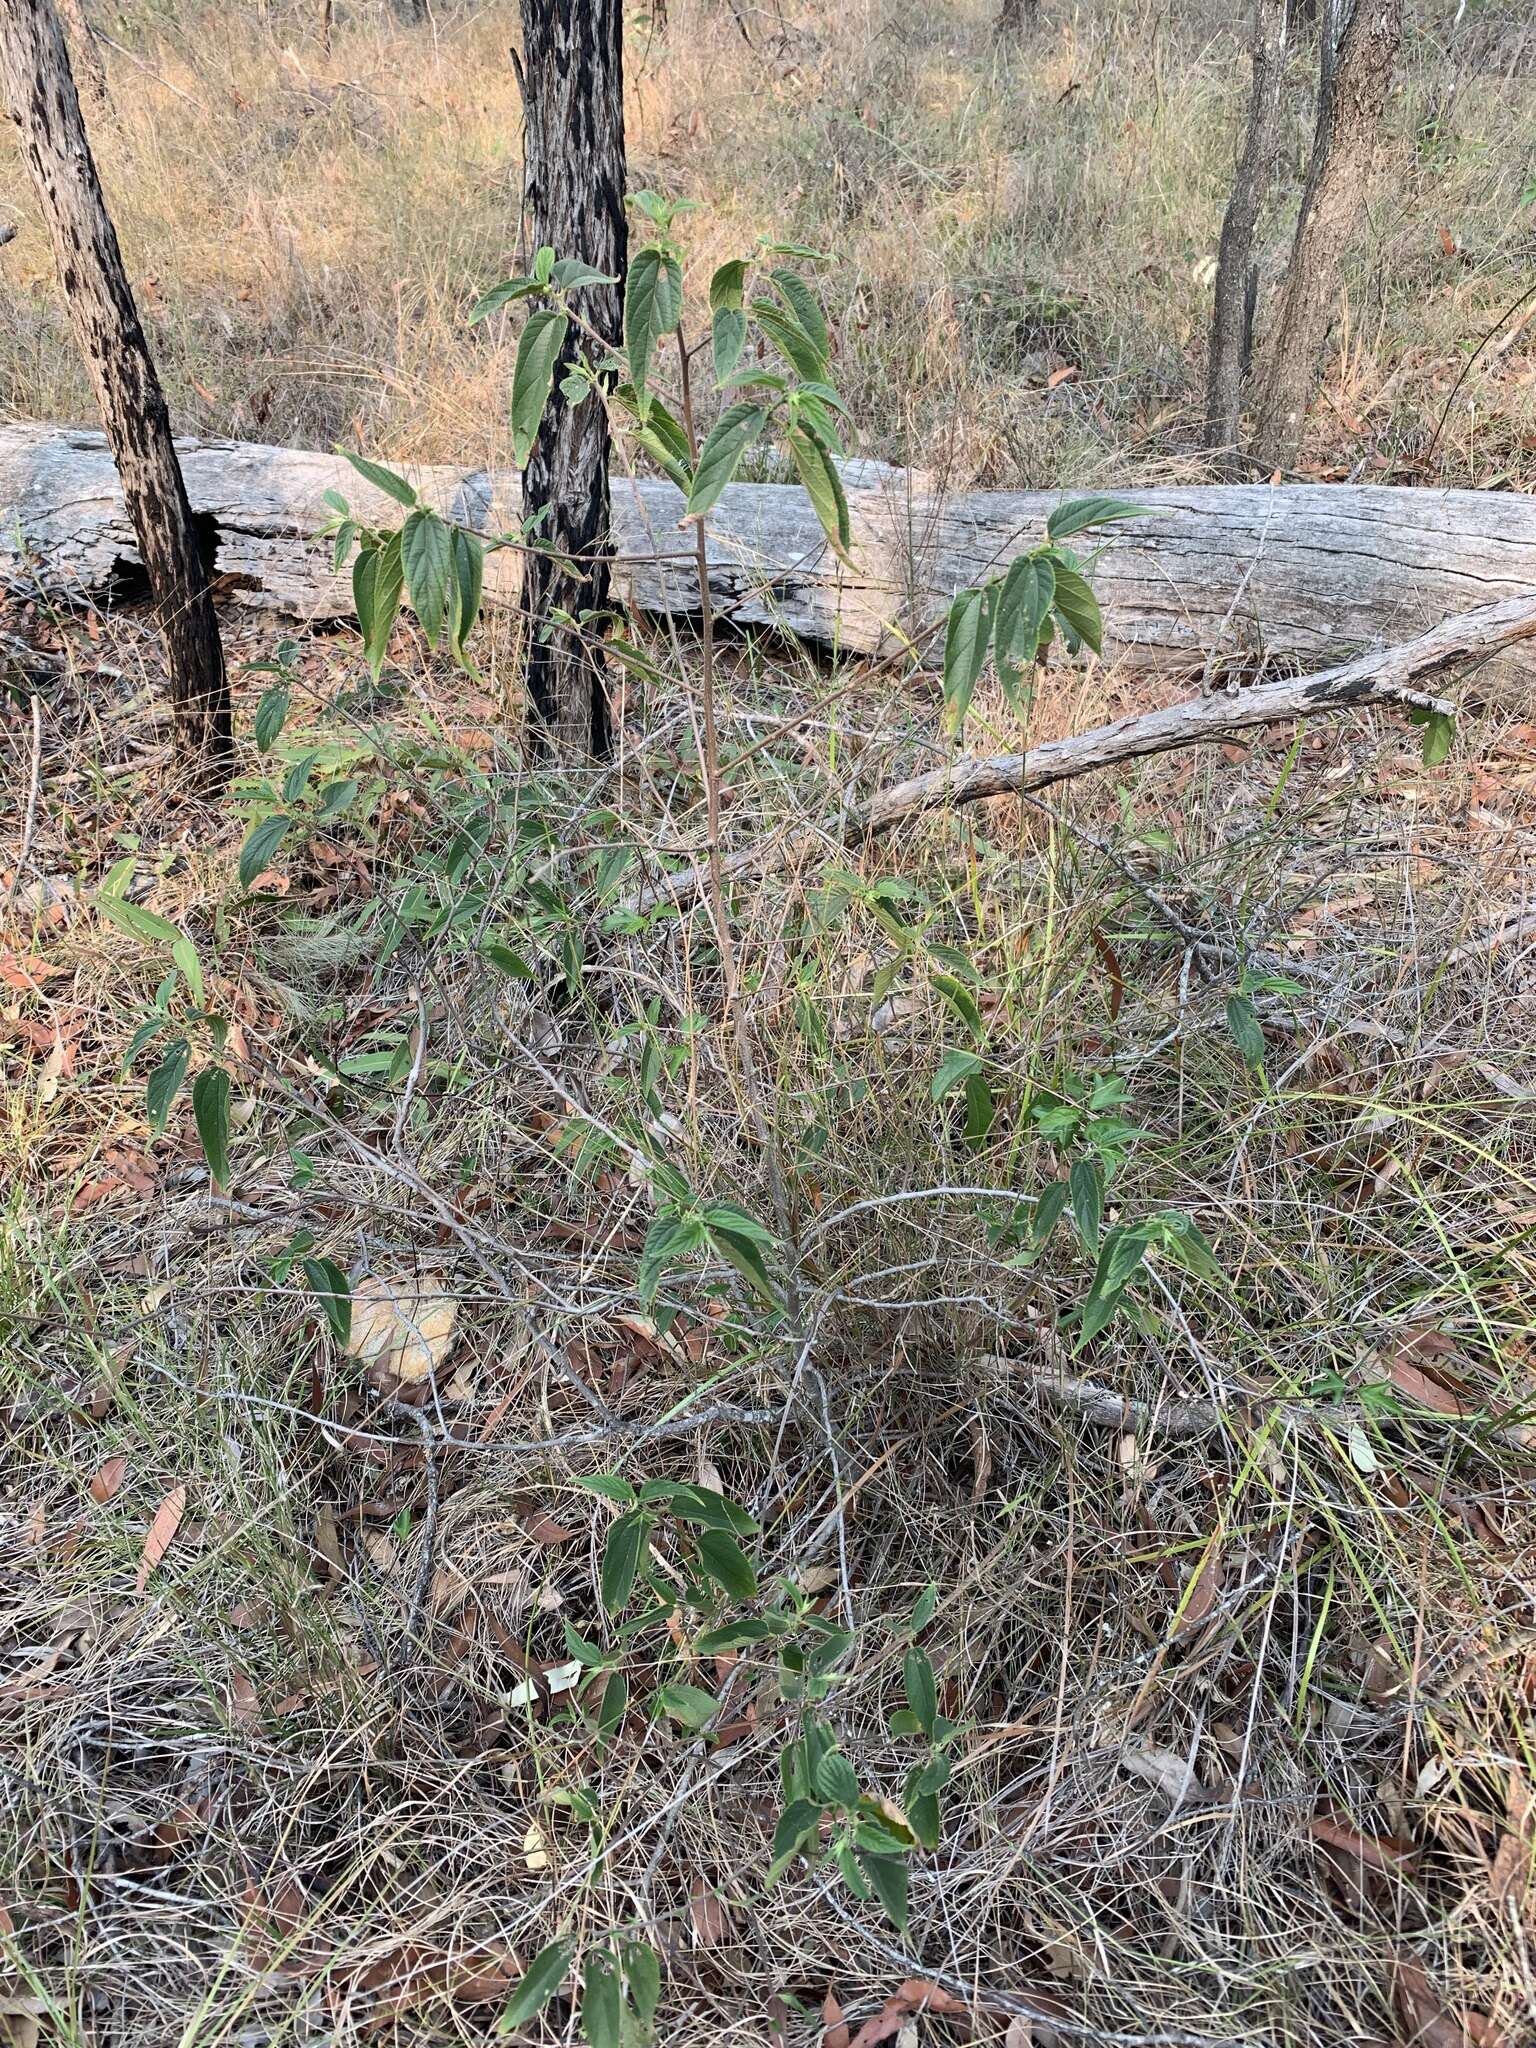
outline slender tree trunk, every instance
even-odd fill
[[[1016,36],[1026,34],[1038,24],[1039,0],[1003,0],[995,25],[995,32],[1000,36]]]
[[[1369,190],[1382,115],[1401,38],[1403,0],[1346,0],[1343,22],[1336,43],[1329,32],[1337,0],[1327,0],[1323,23],[1322,85],[1312,156],[1293,248],[1271,341],[1256,442],[1259,458],[1271,467],[1290,467],[1298,454],[1341,282],[1345,257]]]
[[[166,403],[143,333],[91,153],[54,0],[0,0],[0,73],[51,239],[69,314],[98,399],[164,636],[178,742],[185,762],[216,783],[227,778],[231,753],[230,699],[219,632],[197,534],[171,434]]]
[[[1275,158],[1287,46],[1288,0],[1254,0],[1252,39],[1252,88],[1245,139],[1221,231],[1208,365],[1206,446],[1227,451],[1224,467],[1235,471],[1242,389],[1251,342],[1251,327],[1257,280],[1252,258],[1255,230],[1269,187]]]
[[[323,53],[329,57],[332,49],[333,0],[322,0],[321,11],[321,41]]]
[[[110,113],[111,105],[103,60],[95,42],[84,0],[62,0],[61,10],[67,27],[72,66],[82,97],[95,114]]]
[[[539,519],[535,538],[548,547],[526,557],[527,680],[536,742],[566,761],[606,753],[609,742],[609,719],[601,656],[591,639],[549,622],[555,608],[576,616],[607,605],[610,573],[609,428],[603,406],[592,396],[572,407],[559,390],[565,369],[580,349],[593,349],[573,327],[555,372],[554,388],[524,479],[524,512]],[[522,0],[526,187],[535,245],[548,245],[623,281],[626,254],[621,0]],[[622,334],[622,283],[584,288],[574,302],[605,342],[618,349]]]

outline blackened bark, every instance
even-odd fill
[[[1290,467],[1297,457],[1342,279],[1344,261],[1370,186],[1382,116],[1401,39],[1403,0],[1327,0],[1323,10],[1322,86],[1312,155],[1293,247],[1269,349],[1256,443],[1261,460],[1270,467]]]
[[[1287,42],[1288,0],[1254,0],[1252,39],[1252,87],[1245,138],[1221,232],[1208,365],[1206,446],[1226,452],[1224,467],[1235,470],[1243,382],[1249,353],[1257,279],[1252,263],[1256,226],[1269,188],[1276,151]]]
[[[1002,5],[995,24],[995,32],[1000,36],[1025,34],[1035,27],[1038,21],[1039,0],[1002,0]]]
[[[52,0],[0,0],[0,73],[51,239],[70,319],[93,383],[150,584],[165,644],[178,743],[186,764],[216,784],[227,778],[231,753],[230,698],[219,633],[192,514],[171,435],[167,407],[141,326],[89,147],[61,24]]]
[[[622,287],[627,249],[622,64],[622,8],[619,0],[522,0],[526,188],[535,241],[620,279],[619,285],[583,287],[573,299],[586,321],[616,350],[622,338]],[[540,518],[535,537],[549,549],[528,554],[525,581],[527,680],[536,741],[568,761],[608,751],[609,717],[601,655],[593,640],[549,622],[556,608],[576,616],[607,605],[610,579],[609,426],[603,406],[590,395],[574,407],[561,395],[560,382],[579,349],[594,349],[573,327],[555,372],[554,389],[524,477],[524,512]]]
[[[72,68],[83,98],[91,107],[93,113],[106,113],[112,111],[103,60],[94,38],[84,0],[62,0],[62,12],[67,29]]]

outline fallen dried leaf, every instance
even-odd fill
[[[689,1916],[695,1941],[699,1946],[710,1947],[722,1945],[734,1937],[734,1921],[729,1909],[701,1875],[695,1878],[690,1888]]]
[[[1405,2029],[1405,2038],[1416,2048],[1469,2048],[1469,2037],[1442,2004],[1422,1966],[1408,1958],[1398,1958],[1394,1972],[1394,1999]]]
[[[850,2048],[850,2030],[845,2020],[842,2006],[833,1988],[829,1983],[822,2006],[822,2016],[823,2027],[822,2048]]]
[[[228,1685],[230,1718],[235,1724],[249,1729],[262,1726],[262,1716],[259,1698],[251,1678],[237,1666],[231,1666]]]
[[[99,1505],[104,1505],[116,1495],[122,1486],[128,1467],[128,1457],[122,1453],[106,1459],[90,1480],[88,1490],[91,1500]]]
[[[1364,1835],[1346,1822],[1327,1814],[1318,1814],[1309,1822],[1309,1832],[1315,1840],[1353,1856],[1370,1867],[1385,1872],[1397,1871],[1413,1860],[1413,1846],[1390,1838]]]
[[[136,1591],[142,1594],[152,1573],[163,1558],[181,1523],[187,1504],[187,1487],[179,1484],[164,1497],[157,1508],[143,1545],[136,1580]]]
[[[557,1547],[574,1540],[578,1532],[567,1528],[557,1522],[549,1512],[541,1507],[534,1506],[523,1511],[521,1518],[524,1530],[535,1542],[545,1547]]]

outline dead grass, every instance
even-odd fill
[[[481,2042],[542,1943],[637,1931],[664,1957],[660,2041],[839,2045],[919,1976],[949,2000],[911,2022],[918,2042],[1516,2046],[1536,2022],[1536,1574],[1530,1495],[1536,1374],[1536,952],[1491,934],[1532,902],[1536,729],[1507,712],[1470,711],[1446,769],[1422,770],[1414,731],[1374,714],[1157,763],[1032,804],[977,807],[738,891],[732,905],[757,1085],[743,1071],[706,914],[633,928],[615,907],[637,870],[703,829],[692,693],[673,679],[629,690],[619,765],[583,788],[530,774],[504,736],[514,650],[489,639],[473,690],[401,633],[377,690],[346,635],[295,643],[292,721],[270,758],[248,742],[263,673],[240,673],[241,779],[228,806],[191,807],[174,782],[147,626],[32,605],[7,624],[61,657],[40,695],[36,828],[20,863],[34,740],[28,706],[5,700],[0,858],[0,1173],[0,1545],[0,2038],[26,2048]],[[630,65],[636,178],[700,194],[699,266],[767,226],[836,247],[842,382],[880,453],[1001,480],[1189,471],[1209,255],[1239,91],[1230,29],[1212,13],[1048,9],[1036,56],[997,50],[980,11],[865,4],[741,11],[673,2],[674,36]],[[513,257],[517,127],[500,15],[440,8],[430,51],[373,8],[344,9],[328,65],[304,9],[129,19],[105,165],[183,425],[432,456],[500,458],[508,341],[460,327],[463,304]],[[575,1482],[603,1469],[718,1483],[759,1515],[762,1560],[860,1633],[828,1712],[865,1786],[900,1796],[901,1619],[930,1580],[943,1709],[963,1723],[939,1851],[915,1855],[905,1940],[819,1866],[762,1887],[792,1714],[757,1656],[684,1673],[719,1696],[728,1739],[703,1742],[635,1707],[606,1748],[561,1687],[567,1625],[596,1638],[606,1508]],[[1531,49],[1517,8],[1418,15],[1396,120],[1394,207],[1362,254],[1311,454],[1451,482],[1529,482],[1531,355],[1518,343],[1474,366],[1433,448],[1435,419],[1480,332],[1520,286]],[[767,641],[732,649],[721,691],[731,837],[814,826],[939,748],[930,683],[795,665]],[[1064,1222],[1032,1265],[1008,1227],[1061,1169],[1031,1112],[1078,1078],[1115,1073],[1130,1093],[1109,1221],[1184,1210],[1216,1247],[1219,1282],[1156,1260],[1123,1314],[1065,1366],[1145,1408],[1108,1429],[1047,1394],[1094,1267]],[[102,877],[129,855],[136,897],[194,938],[236,1086],[231,1188],[212,1189],[185,1099],[156,1134],[130,1047],[168,965],[95,907]],[[655,1197],[623,1153],[574,1157],[572,1130],[623,1124],[714,1199],[791,1219],[800,1294],[774,1318],[728,1268],[694,1257],[644,1306],[636,1271]],[[333,1340],[301,1271],[275,1265],[300,1230],[351,1274],[434,1276],[459,1298],[459,1343],[427,1385],[381,1389]],[[32,226],[7,249],[6,401],[24,412],[86,412]],[[306,754],[361,786],[339,823],[291,837],[254,893],[235,880],[240,840]],[[933,974],[968,961],[998,1116],[973,1145],[932,1077],[964,1025]],[[1097,668],[1051,677],[1035,738],[1114,715],[1142,685]],[[1245,976],[1266,1032],[1264,1072],[1244,1065],[1226,1011]],[[276,634],[247,615],[226,622],[232,663],[269,662]],[[675,1664],[646,1637],[626,1653],[635,1700]],[[535,963],[535,982],[487,980],[487,935]],[[1176,1403],[1219,1400],[1221,1430],[1175,1436]],[[1013,737],[1009,712],[983,692],[972,723]],[[575,2038],[570,1999],[525,2039]],[[216,1046],[174,993],[197,1068]]]

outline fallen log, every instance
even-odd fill
[[[1407,635],[1453,613],[1536,590],[1536,498],[1506,493],[1307,485],[1158,488],[1132,492],[1146,516],[1107,530],[1093,572],[1107,619],[1106,654],[1139,666],[1251,671],[1265,661],[1294,666]],[[1035,541],[1061,493],[939,493],[918,473],[860,461],[846,466],[857,570],[831,559],[806,496],[796,485],[733,484],[710,517],[710,596],[724,618],[859,652],[889,652],[941,616],[954,590],[987,574]],[[352,615],[351,585],[313,536],[326,517],[325,490],[341,490],[363,519],[395,524],[400,511],[335,455],[230,441],[187,438],[178,445],[188,490],[227,594],[297,619],[330,620]],[[134,577],[136,548],[104,437],[89,430],[23,422],[0,428],[0,574],[94,595]],[[679,528],[681,496],[667,481],[614,477],[614,514],[621,584],[644,612],[689,614],[699,603],[691,537]],[[513,472],[401,465],[431,504],[486,532],[516,529],[520,482]],[[507,550],[488,562],[487,600],[516,604],[519,556]]]
[[[1005,795],[1028,794],[1105,767],[1214,740],[1242,730],[1373,705],[1386,705],[1450,717],[1455,704],[1420,691],[1416,685],[1460,663],[1483,660],[1501,650],[1536,640],[1536,593],[1475,609],[1442,622],[1409,642],[1369,653],[1319,673],[1278,679],[1228,691],[1223,689],[1042,745],[1025,753],[962,757],[944,767],[896,783],[848,809],[837,830],[844,842],[883,832],[923,812]],[[831,834],[818,830],[743,847],[722,858],[722,879],[728,881],[781,869],[825,853]],[[700,896],[707,883],[706,853],[702,849],[688,856],[692,864],[640,892],[625,906],[642,912],[666,903],[682,906]]]

